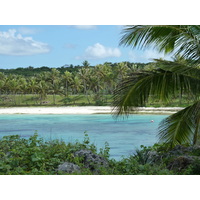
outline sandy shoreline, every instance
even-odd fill
[[[0,108],[0,114],[111,114],[112,108],[108,106],[85,106],[83,107],[14,107]],[[172,114],[182,109],[184,108],[176,107],[163,107],[157,108],[151,107],[145,108],[147,107],[140,107],[133,113],[140,114]]]

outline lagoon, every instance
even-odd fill
[[[6,135],[20,135],[23,137],[29,137],[37,131],[38,135],[46,140],[58,139],[66,142],[75,142],[76,140],[83,141],[85,132],[89,135],[90,141],[96,145],[98,149],[104,147],[105,142],[109,142],[110,152],[110,157],[119,160],[123,156],[128,156],[134,153],[136,149],[140,147],[140,145],[147,145],[145,146],[153,145],[157,140],[157,130],[159,122],[168,115],[141,115],[137,114],[133,115],[130,115],[128,119],[121,119],[115,120],[112,116],[107,114],[79,115],[55,115],[57,114],[49,115],[30,115],[16,114],[14,115],[0,115],[0,138]],[[155,120],[152,124],[151,120]]]

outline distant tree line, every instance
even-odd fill
[[[0,69],[0,72],[4,73],[6,75],[12,74],[19,75],[27,76],[31,76],[44,72],[50,72],[53,68],[47,66],[43,66],[39,67],[36,68],[32,66],[27,66],[29,67],[23,68],[22,67],[11,69]],[[78,72],[82,67],[86,67],[93,68],[96,66],[91,66],[89,62],[85,60],[82,64],[80,67],[80,65],[66,64],[60,67],[54,67],[62,74],[66,73],[64,72],[67,71],[68,71],[72,73]],[[145,67],[145,66],[150,63],[138,63],[124,62],[130,69],[132,66],[133,65],[137,65],[137,67],[141,69],[141,68]],[[105,64],[110,66],[114,68],[118,66],[119,63],[117,63],[105,62],[103,65]]]
[[[133,73],[140,71],[147,70],[152,68],[153,63],[144,64],[142,63],[132,63],[128,62],[112,63],[108,62],[94,66],[90,66],[89,61],[84,61],[82,66],[75,66],[71,65],[67,66],[66,65],[59,68],[53,68],[45,67],[35,68],[30,66],[26,68],[8,69],[0,69],[0,100],[6,96],[12,97],[15,105],[16,103],[16,95],[21,96],[21,98],[25,98],[28,93],[38,98],[34,98],[39,100],[40,103],[44,101],[48,95],[52,95],[53,99],[53,103],[56,104],[56,95],[61,95],[65,99],[67,99],[69,95],[78,95],[82,94],[85,95],[88,101],[88,104],[90,104],[90,98],[88,98],[92,96],[98,101],[103,101],[105,95],[112,94],[118,83],[123,79]]]

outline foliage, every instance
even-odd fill
[[[72,96],[79,96],[84,95],[87,100],[86,104],[93,105],[105,105],[106,101],[106,95],[111,95],[118,82],[123,78],[134,69],[142,69],[146,64],[125,62],[117,63],[106,63],[94,66],[90,66],[90,65],[87,61],[83,61],[83,66],[68,66],[68,65],[58,68],[52,68],[44,67],[38,68],[30,67],[26,68],[8,69],[0,69],[0,102],[2,106],[15,105],[24,105],[23,102],[28,102],[27,96],[33,96],[38,99],[33,103],[36,105],[50,104],[54,104],[54,105],[58,103],[58,97],[62,97],[64,105],[76,104],[77,99],[71,100]],[[50,100],[46,98],[50,95],[52,95],[52,99]]]
[[[76,164],[81,168],[81,172],[74,172],[73,174],[91,175],[95,174],[108,175],[162,175],[185,174],[199,174],[199,160],[197,160],[185,170],[177,172],[176,170],[168,170],[167,165],[173,157],[173,155],[169,155],[167,147],[165,144],[157,144],[147,147],[142,145],[140,150],[136,150],[135,154],[126,157],[122,157],[119,161],[110,158],[109,152],[110,148],[108,143],[105,143],[105,148],[100,148],[98,154],[97,147],[91,143],[88,135],[85,131],[83,142],[76,141],[73,143],[65,143],[59,140],[44,141],[42,138],[39,138],[37,133],[27,139],[19,136],[19,135],[4,136],[0,141],[0,174],[5,175],[19,174],[24,175],[50,175],[48,174],[57,175],[63,175],[68,173],[57,171],[57,166],[64,162],[70,162]],[[74,157],[74,153],[82,149],[86,149],[105,158],[108,162],[108,166],[98,168],[98,171],[94,172],[89,169],[84,167],[82,157]],[[199,152],[193,151],[190,155],[198,154],[199,156]]]
[[[73,153],[78,150],[85,149],[91,150],[93,153],[97,153],[97,150],[94,144],[90,144],[89,138],[87,134],[85,134],[85,137],[82,143],[77,141],[74,143],[69,143],[67,144],[62,141],[57,140],[45,141],[41,138],[38,138],[38,134],[36,133],[28,139],[23,138],[18,135],[4,136],[0,141],[0,174],[57,174],[56,168],[57,168],[59,164],[66,161],[75,163],[81,165],[80,159],[74,158]],[[107,157],[108,153],[106,149],[101,152],[101,156]]]
[[[132,63],[128,62],[112,63],[106,63],[90,67],[88,62],[84,62],[83,66],[67,66],[59,68],[50,68],[46,67],[36,68],[30,67],[26,68],[8,69],[0,69],[0,106],[33,106],[60,105],[92,105],[103,106],[111,104],[113,92],[117,85],[124,82],[123,80],[130,76],[133,73],[135,78],[139,74],[146,74],[145,70],[147,70],[149,74],[155,71],[157,67],[155,63]],[[182,96],[185,98],[179,102],[179,95],[172,96],[175,101],[165,102],[156,101],[151,96],[149,99],[149,105],[145,101],[146,106],[187,106],[193,99],[193,95],[187,96],[183,90]]]
[[[131,25],[125,27],[123,31],[120,43],[122,45],[141,48],[142,49],[150,47],[155,48],[160,52],[169,53],[173,52],[173,56],[181,55],[183,58],[195,61],[195,62],[199,62],[199,46],[200,26],[198,25],[141,25],[137,25],[131,26]]]
[[[192,164],[185,170],[184,175],[200,175],[200,160],[198,159],[197,159],[192,163],[194,164]]]

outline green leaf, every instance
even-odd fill
[[[164,141],[165,143],[169,143],[172,148],[176,145],[181,144],[196,144],[197,142],[197,136],[199,135],[200,115],[200,101],[197,101],[197,102],[190,106],[189,106],[182,110],[168,117],[161,122],[159,126],[159,138],[160,142]]]

